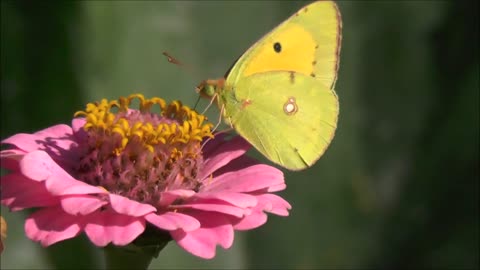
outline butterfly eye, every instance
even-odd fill
[[[280,43],[279,42],[275,42],[277,43],[274,43],[273,47],[275,51],[275,52],[280,53],[282,48]]]
[[[214,96],[214,95],[216,91],[215,92],[215,87],[211,85],[206,85],[204,89],[204,94],[206,94],[206,96],[210,97]]]

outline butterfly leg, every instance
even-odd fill
[[[208,109],[210,108],[217,96],[217,93],[215,93],[211,98],[209,103],[202,113],[203,114],[205,114]]]
[[[216,125],[212,131],[212,133],[218,128],[221,122],[223,114],[225,107],[225,105],[223,104],[220,110],[218,121]]]
[[[217,129],[221,123],[223,112],[225,108],[223,104],[222,107],[221,107],[218,121],[216,125],[212,130],[212,133],[214,133]],[[233,127],[228,129],[215,133],[217,134],[214,135],[216,135],[227,132],[233,129]],[[201,148],[203,148],[206,143],[213,138],[209,138],[202,144]]]

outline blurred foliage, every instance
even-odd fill
[[[349,268],[414,269],[418,268],[469,269],[478,268],[479,214],[479,79],[478,56],[478,1],[339,1],[344,26],[339,80],[336,89],[340,99],[341,113],[336,137],[324,156],[313,168],[299,172],[285,172],[288,188],[281,194],[294,206],[289,218],[271,216],[267,224],[253,231],[236,233],[234,246],[226,252],[219,248],[217,258],[207,261],[196,258],[171,243],[153,263],[151,268],[261,268],[316,269]],[[193,88],[200,80],[222,76],[232,62],[257,39],[302,6],[304,2],[263,2],[109,1],[71,1],[65,2],[1,1],[1,138],[20,132],[32,132],[57,123],[69,123],[74,112],[83,108],[86,102],[139,92],[149,96],[160,96],[168,100],[179,99],[192,107],[197,98]],[[26,239],[23,231],[24,213],[10,213],[2,207],[2,213],[9,225],[6,249],[1,258],[1,268],[97,268],[103,266],[101,253],[84,236],[45,248]],[[161,54],[166,50],[186,64],[183,68],[169,64]],[[212,111],[210,118],[217,119],[217,112]]]

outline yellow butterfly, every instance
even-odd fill
[[[291,170],[300,170],[308,167],[315,163],[325,151],[332,140],[336,129],[339,110],[338,98],[334,91],[338,68],[341,38],[341,16],[337,5],[330,1],[318,1],[305,6],[258,41],[241,56],[222,79],[203,81],[197,88],[201,95],[215,99],[223,115],[224,120],[266,157],[275,163]]]

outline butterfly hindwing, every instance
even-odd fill
[[[280,71],[273,71],[250,75],[247,80],[240,80],[233,90],[235,94],[225,107],[225,116],[229,119],[237,132],[268,158],[274,162],[292,170],[298,170],[312,165],[323,153],[331,141],[336,128],[338,113],[338,101],[334,92],[314,78],[299,73]]]

